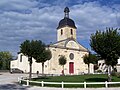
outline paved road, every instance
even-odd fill
[[[15,74],[5,73],[1,73],[0,71],[0,90],[4,90],[2,89],[7,90],[11,90],[15,89],[20,90],[26,90],[28,88],[30,87],[28,87],[19,85],[17,82],[18,82],[18,77],[25,76],[29,76],[26,74]]]
[[[88,88],[86,89],[82,88],[78,88],[74,89],[74,88],[69,89],[67,88],[68,89],[63,88],[65,89],[59,88],[55,88],[41,87],[31,86],[33,87],[29,86],[22,86],[17,83],[18,77],[24,76],[24,77],[29,75],[27,74],[16,74],[4,73],[0,73],[0,90],[120,90],[120,88],[106,88],[108,89],[104,88],[96,88],[98,89],[94,88]]]
[[[8,84],[12,83],[17,82],[18,78],[18,77],[25,76],[29,76],[26,74],[16,74],[4,73],[0,73],[0,84]]]

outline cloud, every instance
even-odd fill
[[[37,3],[35,0],[9,0],[9,1],[8,0],[2,0],[0,1],[0,5],[2,8],[11,9],[12,10],[12,9],[28,9],[28,8],[32,8],[35,7]],[[11,6],[10,8],[9,6]],[[8,7],[9,7],[9,8]]]
[[[101,29],[99,30],[103,30],[107,27],[118,27],[117,22],[116,15],[113,11],[112,8],[110,8],[106,6],[102,6],[98,3],[94,2],[90,3],[86,3],[82,5],[76,5],[72,7],[71,14],[74,19],[75,19],[78,29],[78,33],[79,35],[83,35],[85,39],[86,38],[89,38],[90,34],[95,32],[96,30]]]
[[[59,5],[60,0],[55,1],[53,0],[52,4],[50,1],[46,0],[1,0],[0,3],[0,29],[0,50],[5,50],[10,51],[14,54],[17,54],[15,53],[19,52],[19,47],[22,42],[27,39],[43,40],[44,42],[48,44],[51,42],[55,42],[56,40],[56,35],[57,31],[56,28],[59,22],[63,17],[64,19],[64,14],[63,10],[67,3],[70,9],[70,18],[71,18],[75,21],[77,28],[77,38],[79,42],[80,42],[87,47],[89,47],[87,42],[89,41],[90,34],[94,33],[97,29],[99,29],[103,30],[107,27],[118,27],[118,25],[116,21],[116,14],[117,13],[117,15],[120,14],[119,12],[117,12],[116,12],[111,8],[107,6],[103,5],[102,6],[99,2],[93,1],[95,2],[83,2],[85,3],[79,2],[74,2],[73,6],[71,3],[71,1],[67,0],[64,1],[63,4]],[[115,10],[120,5],[114,4],[114,6]]]

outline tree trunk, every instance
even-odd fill
[[[88,74],[90,74],[90,64],[88,64]]]
[[[63,66],[63,76],[64,74],[64,64]]]
[[[30,69],[29,76],[29,80],[31,80],[32,68],[32,57],[30,55],[28,58]]]
[[[112,81],[111,72],[111,65],[109,65],[108,68],[108,81],[111,82]]]
[[[44,74],[44,62],[42,62],[42,77]]]

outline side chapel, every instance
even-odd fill
[[[59,65],[59,59],[61,55],[65,56],[67,60],[67,62],[64,67],[64,72],[66,75],[73,74],[71,75],[78,74],[86,73],[88,72],[88,68],[87,64],[85,64],[83,60],[83,56],[86,54],[89,54],[89,51],[84,47],[77,42],[76,37],[76,30],[77,28],[73,20],[71,18],[70,20],[69,13],[70,11],[68,7],[67,6],[64,10],[64,18],[61,20],[60,21],[57,28],[57,42],[52,44],[45,48],[49,48],[52,54],[52,58],[49,60],[45,62],[44,71],[45,74],[61,74],[62,72],[62,66]],[[17,68],[24,71],[25,73],[29,72],[29,65],[28,58],[21,53],[19,53],[18,56],[17,60],[12,60],[11,63],[11,68]],[[42,71],[41,63],[36,63],[34,59],[33,60],[32,69],[32,73],[36,73],[38,70],[40,74]],[[93,73],[93,64],[90,64],[90,73]]]

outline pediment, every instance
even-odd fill
[[[80,44],[74,39],[68,38],[70,39],[63,40],[50,45],[50,46],[55,47],[56,47],[60,48],[58,47],[62,48],[73,49],[81,51],[87,51],[88,53],[88,51],[85,47]]]
[[[79,46],[75,41],[71,40],[67,42],[65,46],[67,48],[79,49]]]

